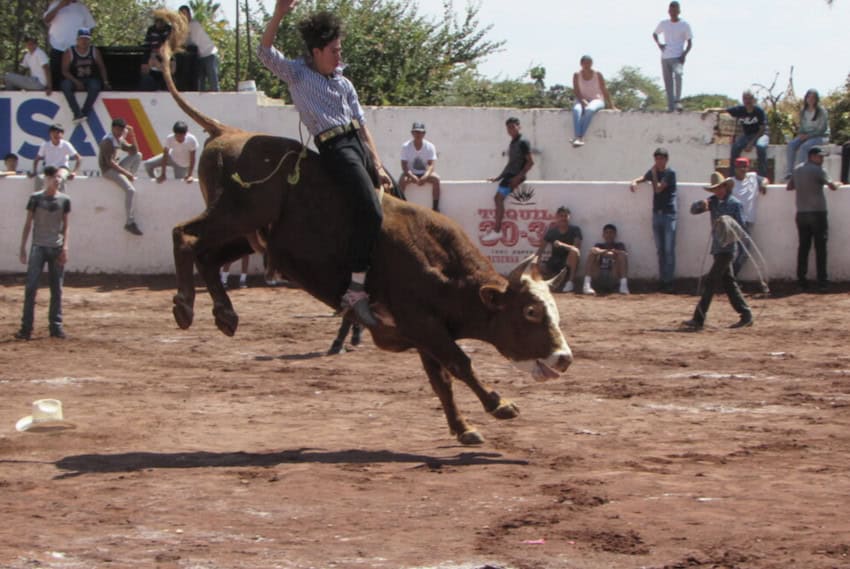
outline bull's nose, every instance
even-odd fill
[[[572,352],[568,352],[559,354],[555,363],[553,367],[561,372],[565,372],[571,364],[573,360]]]

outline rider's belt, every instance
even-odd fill
[[[322,132],[316,136],[316,140],[320,143],[324,143],[334,138],[360,129],[361,125],[357,119],[353,119],[350,123],[332,128]]]

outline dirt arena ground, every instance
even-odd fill
[[[676,331],[697,300],[693,295],[557,296],[563,327],[577,360],[561,379],[540,384],[517,371],[488,344],[462,342],[484,379],[520,406],[521,417],[504,423],[487,416],[467,388],[457,388],[462,407],[488,441],[481,447],[462,447],[453,440],[415,353],[393,354],[378,351],[367,336],[362,346],[339,356],[324,356],[339,324],[329,309],[297,289],[256,287],[231,292],[242,322],[235,338],[226,338],[214,328],[207,296],[200,296],[194,328],[178,330],[170,315],[173,279],[68,276],[65,289],[66,341],[46,337],[47,290],[40,290],[35,338],[28,343],[11,340],[19,322],[23,290],[19,276],[0,278],[0,568],[162,568],[246,569],[367,568],[513,569],[850,568],[850,332],[847,288],[823,295],[787,293],[753,301],[757,322],[753,329],[727,330],[736,315],[719,296],[702,333]],[[38,398],[60,398],[72,428],[18,434],[13,427]]]

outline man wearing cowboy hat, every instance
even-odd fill
[[[732,261],[735,251],[735,240],[729,242],[723,238],[724,217],[729,217],[739,225],[743,224],[741,202],[731,195],[734,179],[725,177],[716,171],[711,177],[711,185],[704,188],[715,195],[707,199],[694,202],[691,206],[691,214],[699,214],[709,211],[711,216],[712,234],[712,243],[711,252],[714,258],[712,266],[704,279],[705,286],[702,295],[691,319],[683,323],[683,327],[693,330],[702,329],[715,291],[722,285],[732,306],[740,316],[740,320],[729,327],[738,328],[751,326],[753,322],[752,312],[742,294],[732,269]]]
[[[827,270],[827,242],[828,228],[826,198],[823,189],[825,185],[835,192],[841,185],[834,183],[822,166],[824,158],[828,153],[822,146],[814,146],[809,150],[807,162],[797,167],[794,171],[786,187],[787,191],[796,191],[796,222],[799,240],[797,263],[797,280],[802,289],[808,289],[806,277],[808,269],[808,259],[812,241],[815,247],[818,288],[823,291],[828,287]]]

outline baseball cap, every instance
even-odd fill
[[[750,165],[750,161],[748,158],[744,157],[740,157],[735,159],[734,163],[735,167],[749,167]]]
[[[411,128],[412,132],[425,132],[426,130],[424,123],[420,122],[414,122]]]
[[[91,34],[91,30],[88,28],[79,28],[77,34],[77,38],[82,37],[91,39],[92,35]]]
[[[58,123],[55,123],[51,124],[48,130],[53,131],[64,132],[64,128],[62,124]]]
[[[826,149],[821,146],[814,146],[809,149],[808,154],[810,156],[814,154],[817,154],[823,156],[827,156],[830,154],[829,153]]]

